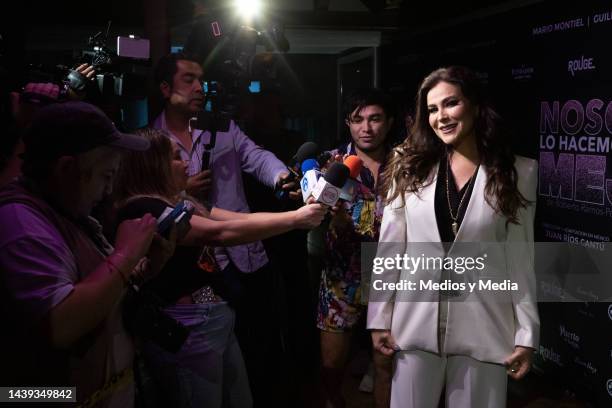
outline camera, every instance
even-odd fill
[[[149,53],[150,48],[149,40],[138,38],[132,35],[128,36],[118,36],[116,40],[116,53],[108,47],[108,40],[111,22],[109,22],[105,34],[99,32],[88,38],[89,49],[83,52],[84,60],[96,69],[96,82],[99,93],[103,98],[116,97],[131,99],[144,99],[147,95],[147,71],[150,66]],[[68,81],[71,88],[81,91],[86,87],[87,79],[72,69],[68,75]]]
[[[231,119],[237,120],[241,102],[247,94],[280,89],[277,79],[277,57],[272,51],[287,52],[290,45],[285,37],[282,25],[275,22],[265,24],[247,25],[223,16],[206,15],[197,17],[184,48],[185,53],[196,56],[200,61],[204,61],[205,73],[204,93],[206,97],[205,109],[198,117],[195,127],[204,131],[213,127],[220,131],[226,131]],[[265,47],[266,52],[257,53],[257,45]]]
[[[123,309],[123,319],[126,329],[133,335],[152,341],[164,349],[170,352],[175,353],[180,350],[185,341],[189,335],[190,329],[163,311],[164,302],[151,292],[146,289],[130,287],[124,300]]]

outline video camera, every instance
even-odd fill
[[[247,94],[270,90],[278,90],[280,86],[277,77],[277,59],[273,51],[287,52],[290,45],[285,37],[282,25],[276,23],[245,25],[234,19],[221,17],[217,18],[210,15],[200,15],[194,22],[193,27],[184,48],[184,52],[195,56],[202,61],[205,74],[204,92],[206,96],[204,112],[200,114],[194,126],[199,129],[210,129],[212,125],[219,131],[227,131],[231,119],[237,119],[241,101]],[[257,45],[265,46],[266,52],[257,54]]]
[[[110,21],[105,32],[99,32],[88,38],[85,49],[79,50],[77,56],[60,51],[48,58],[44,63],[30,61],[24,69],[23,83],[42,83],[49,82],[57,84],[61,89],[60,100],[68,97],[70,90],[79,94],[86,93],[86,100],[106,100],[114,98],[119,98],[127,100],[144,99],[147,95],[147,76],[150,65],[149,54],[149,41],[132,36],[117,36],[116,51],[109,48],[108,41],[110,26]],[[75,70],[76,66],[84,63],[93,66],[96,72],[95,81],[91,81],[83,75]]]
[[[144,99],[147,95],[147,70],[150,66],[149,53],[149,40],[138,38],[132,35],[117,37],[116,52],[107,47],[111,22],[109,22],[105,33],[99,32],[88,38],[89,49],[83,52],[84,61],[93,66],[96,71],[96,83],[102,97],[119,97],[129,99]],[[87,84],[87,78],[74,70],[70,70],[67,77],[68,85],[78,92],[85,91]]]

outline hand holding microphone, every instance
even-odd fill
[[[311,229],[316,227],[320,225],[324,218],[327,213],[328,209],[326,206],[318,203],[311,203],[313,204],[308,204],[301,207],[295,211],[295,229]]]
[[[212,186],[212,176],[211,171],[210,169],[204,170],[188,178],[187,183],[186,189],[187,193],[195,197],[205,198],[209,192]]]
[[[299,199],[299,193],[291,190],[296,187],[294,181],[298,179],[300,175],[295,167],[299,165],[304,161],[316,157],[318,150],[318,146],[312,142],[307,142],[302,144],[287,166],[287,172],[282,175],[277,182],[274,192],[275,196],[279,199],[285,199],[289,198],[294,199]]]

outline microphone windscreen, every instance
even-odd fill
[[[319,164],[317,160],[313,159],[307,159],[302,162],[301,169],[302,174],[304,174],[308,171],[313,169],[318,170],[320,169]]]
[[[356,155],[349,155],[344,161],[343,163],[349,168],[350,172],[350,177],[354,179],[355,179],[359,176],[363,163],[363,161]]]
[[[350,173],[349,168],[345,165],[337,162],[332,164],[324,176],[325,181],[329,183],[338,188],[342,188],[342,187],[346,182],[349,177]]]
[[[297,163],[302,163],[305,159],[316,158],[318,150],[318,145],[313,142],[306,142],[300,146],[295,155],[292,159]]]
[[[330,152],[329,151],[325,151],[318,156],[316,160],[317,160],[320,168],[324,167],[331,158],[332,156]]]

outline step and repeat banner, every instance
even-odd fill
[[[587,254],[571,267],[571,274],[587,274],[579,279],[539,279],[540,311],[542,324],[541,343],[534,366],[535,373],[549,378],[595,406],[612,407],[612,287],[606,277],[612,275],[612,262],[601,263],[612,250],[612,92],[612,3],[586,1],[563,10],[558,2],[547,2],[421,36],[399,38],[383,50],[382,86],[396,94],[400,100],[413,101],[419,81],[434,68],[454,64],[470,66],[487,82],[496,106],[512,130],[514,147],[518,153],[537,159],[540,165],[536,225],[536,240],[542,242],[560,242],[572,248],[584,249]],[[564,269],[565,260],[557,262]]]
[[[612,37],[612,7],[605,9],[590,8],[556,19],[542,19],[528,28],[526,46],[532,48],[529,59],[514,68],[515,81],[528,81],[533,88],[535,118],[529,131],[537,143],[538,159],[540,163],[538,197],[538,235],[540,241],[558,241],[589,249],[596,257],[598,251],[603,259],[610,250],[612,234],[612,59],[609,42]],[[599,406],[612,406],[612,306],[609,295],[611,287],[602,294],[585,285],[564,285],[561,279],[539,287],[540,293],[562,303],[541,303],[542,339],[535,367],[538,371],[555,377]],[[601,271],[591,265],[583,265],[583,274],[592,274],[592,282],[603,282],[602,273],[612,274],[612,264]],[[531,79],[519,79],[523,72]]]

